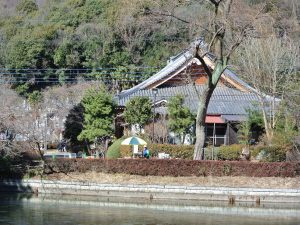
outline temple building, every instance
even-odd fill
[[[167,115],[167,104],[170,98],[177,95],[183,96],[185,100],[184,105],[188,107],[192,112],[196,114],[199,100],[197,93],[201,93],[207,80],[207,75],[200,61],[193,56],[193,49],[192,47],[171,58],[166,66],[156,74],[130,89],[122,91],[116,98],[120,109],[124,108],[127,101],[136,96],[148,96],[152,101],[155,108],[155,112],[163,115]],[[223,73],[215,90],[212,96],[208,107],[206,119],[206,132],[207,142],[212,142],[215,146],[226,145],[237,143],[237,135],[238,125],[247,119],[248,110],[254,108],[258,101],[257,95],[254,89],[249,85],[238,77],[235,73],[227,68]],[[214,67],[214,55],[208,54],[204,59],[205,62],[213,71]],[[200,47],[206,48],[205,42],[200,41]]]

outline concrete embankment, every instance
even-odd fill
[[[191,186],[159,185],[126,184],[117,184],[78,182],[71,182],[47,180],[30,180],[12,180],[0,181],[0,191],[23,192],[33,192],[39,194],[54,194],[77,195],[103,196],[108,197],[159,199],[197,200],[227,201],[231,203],[238,202],[255,202],[258,204],[266,202],[279,202],[300,203],[300,189],[270,189],[248,188],[240,188],[236,187],[232,188],[226,187],[211,187]]]

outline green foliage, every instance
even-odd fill
[[[249,145],[252,137],[252,132],[254,131],[259,133],[257,135],[259,136],[263,134],[264,127],[263,118],[261,112],[255,109],[249,109],[247,110],[248,116],[247,120],[243,122],[239,125],[238,136],[238,140],[240,144]]]
[[[206,149],[205,147],[205,160],[216,160],[218,159],[219,147],[217,147],[209,145],[209,147],[208,145]]]
[[[33,108],[36,108],[38,104],[42,102],[43,96],[41,92],[37,91],[34,91],[28,95],[28,101]]]
[[[277,118],[277,122],[274,131],[272,142],[272,144],[276,146],[280,146],[283,150],[287,151],[291,150],[293,146],[293,142],[294,138],[300,134],[298,130],[297,129],[297,121],[295,121],[295,119],[288,110],[286,104],[282,103],[282,105],[278,113]]]
[[[40,60],[42,55],[44,51],[44,44],[41,40],[37,39],[33,36],[28,33],[26,34],[22,33],[24,34],[19,34],[12,38],[9,43],[7,47],[8,48],[7,53],[7,64],[9,68],[37,68],[39,60]]]
[[[149,98],[150,97],[144,97],[138,96],[131,99],[131,100],[126,103],[126,108],[124,112],[124,117],[126,122],[131,125],[138,124],[141,128],[145,125],[150,121],[152,113],[151,112],[151,102]]]
[[[38,10],[38,6],[34,1],[30,0],[21,0],[19,4],[16,7],[17,12],[21,13],[26,15],[36,11]]]
[[[15,90],[19,95],[23,96],[27,96],[27,93],[29,89],[29,84],[27,83],[23,84],[21,84],[16,87]]]
[[[76,68],[80,67],[81,61],[82,61],[80,53],[82,50],[81,51],[80,41],[78,44],[78,40],[74,39],[75,40],[66,40],[63,42],[61,44],[55,51],[54,56],[54,64],[60,67],[71,68]]]
[[[52,49],[51,44],[49,41],[54,38],[56,34],[55,27],[51,26],[39,26],[34,29],[26,29],[12,37],[7,44],[6,65],[9,68],[19,69],[30,68],[42,68],[50,66],[53,66],[52,60]],[[26,74],[23,78],[30,79],[30,74]]]
[[[113,143],[108,149],[107,154],[106,152],[106,157],[109,159],[116,159],[121,157],[121,151],[120,153],[121,143],[124,139],[125,138],[121,138],[117,140],[113,142]]]
[[[255,126],[258,127],[262,127],[264,126],[263,117],[261,111],[256,109],[249,109],[247,110],[248,116],[248,122],[252,128],[253,127]],[[258,108],[256,107],[258,106],[254,105],[255,108]]]
[[[79,104],[73,107],[70,111],[66,118],[66,120],[64,124],[65,129],[64,130],[64,138],[69,139],[72,146],[73,145],[78,144],[78,138],[77,140],[78,135],[82,132],[83,128],[84,116],[84,108],[82,104],[80,102]]]
[[[157,156],[159,152],[163,152],[167,154],[171,154],[169,155],[174,158],[189,159],[193,159],[194,147],[193,145],[180,145],[162,144],[150,144],[148,147],[152,155],[156,155]]]
[[[113,135],[113,122],[115,111],[115,104],[110,94],[103,88],[98,89],[100,90],[92,89],[88,90],[83,99],[82,104],[84,108],[84,128],[78,137],[79,140],[83,140],[86,139],[90,141],[95,141],[96,138],[100,138]]]
[[[223,146],[219,147],[218,155],[218,159],[223,160],[231,160],[229,161],[235,160],[239,160],[240,156],[242,152],[243,145],[233,144],[235,145]]]
[[[238,134],[238,139],[240,144],[248,145],[250,141],[251,137],[251,125],[249,121],[245,121],[241,123],[239,127]]]
[[[256,154],[256,159],[257,159],[263,162],[282,162],[286,160],[286,150],[284,149],[280,146],[258,146],[252,150],[254,157]]]
[[[3,68],[15,69],[18,77],[16,84],[25,83],[34,76],[29,73],[24,74],[23,68],[30,69],[42,69],[47,68],[47,72],[41,72],[39,78],[46,80],[51,77],[51,81],[56,77],[62,84],[70,78],[74,78],[75,74],[59,71],[55,73],[48,71],[66,68],[114,68],[102,72],[102,74],[94,73],[83,75],[89,77],[95,77],[113,81],[120,90],[129,88],[150,76],[156,69],[143,67],[148,66],[158,67],[165,63],[170,56],[178,52],[181,47],[182,39],[174,41],[169,39],[179,35],[182,32],[174,27],[181,27],[180,23],[173,23],[169,28],[169,23],[163,21],[158,27],[156,22],[148,19],[140,14],[145,6],[150,7],[154,4],[150,1],[142,2],[134,0],[135,2],[119,0],[112,1],[106,0],[75,0],[47,1],[43,7],[39,8],[33,0],[22,0],[17,7],[18,15],[0,18],[1,33],[0,38],[0,63]],[[36,90],[53,83],[34,83]],[[186,39],[182,34],[180,38]]]
[[[188,107],[183,107],[184,100],[183,96],[178,95],[176,96],[171,98],[169,103],[168,104],[168,110],[169,116],[168,125],[169,129],[175,133],[183,136],[183,137],[188,133],[190,132],[191,127],[194,123],[195,117],[190,111]]]
[[[152,157],[157,157],[158,153],[162,153],[163,152],[170,155],[172,158],[189,159],[193,159],[193,155],[194,147],[193,145],[181,145],[161,144],[150,144],[149,143],[148,148]],[[133,152],[132,147],[133,146],[122,146],[122,145],[119,147],[120,151],[121,157],[131,157]],[[142,149],[139,150],[142,151]]]

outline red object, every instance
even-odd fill
[[[210,123],[214,124],[212,123],[219,124],[224,124],[225,122],[221,116],[219,115],[207,115],[205,121],[205,123]]]

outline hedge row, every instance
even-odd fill
[[[148,148],[150,151],[151,156],[157,156],[159,152],[163,152],[170,155],[170,156],[174,158],[189,159],[193,159],[194,147],[193,145],[180,145],[162,144],[150,144],[149,143]],[[131,157],[132,155],[132,147],[130,146],[120,146],[120,153],[121,157]],[[140,150],[141,152],[142,150],[143,146],[139,146]]]
[[[170,155],[170,156],[174,158],[189,159],[193,159],[194,147],[194,145],[180,145],[162,144],[150,144],[149,147],[153,154],[156,155],[160,152],[163,152]]]
[[[217,156],[219,160],[239,160],[242,153],[242,148],[245,146],[238,144],[232,144],[234,145],[223,146],[219,147]]]
[[[194,145],[183,145],[161,144],[149,144],[148,147],[150,151],[152,157],[157,156],[159,152],[163,152],[169,154],[172,158],[189,159],[193,159]],[[245,145],[237,144],[232,144],[234,145],[215,147],[213,151],[211,145],[205,149],[205,159],[210,160],[210,159],[229,160],[234,161],[239,160],[242,153],[242,149]],[[286,157],[286,153],[284,149],[280,146],[251,146],[251,155],[258,160],[264,162],[281,162],[285,161]],[[123,139],[118,139],[109,149],[107,155],[109,159],[118,158],[132,157],[132,146],[124,146],[120,144]],[[144,146],[139,146],[141,152]],[[212,153],[214,156],[212,159]]]
[[[262,163],[258,163],[241,161],[204,161],[182,160],[170,159],[172,160],[150,159],[151,160],[143,159],[118,159],[114,160],[94,159],[86,160],[88,159],[56,159],[47,161],[46,166],[46,173],[61,172],[65,173],[74,172],[86,172],[91,171],[109,173],[122,173],[134,175],[150,176],[171,176],[175,177],[180,176],[236,176],[259,177],[294,177],[300,175],[300,163],[289,163],[285,162],[279,163],[270,163],[266,162]]]

